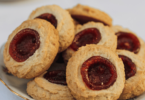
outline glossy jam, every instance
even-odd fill
[[[35,51],[39,48],[40,43],[39,38],[40,38],[38,32],[32,29],[27,28],[25,29],[24,29],[20,31],[15,35],[10,44],[9,49],[9,53],[14,60],[18,62],[22,62],[26,60],[31,56],[33,55]]]
[[[83,80],[87,86],[89,88],[93,90],[99,90],[106,89],[113,85],[117,78],[117,75],[115,66],[107,59],[100,56],[94,56],[90,58],[83,63],[81,69],[81,73]]]
[[[96,19],[89,17],[81,15],[71,15],[73,19],[74,19],[78,22],[83,25],[84,24],[91,21],[96,22],[100,22],[104,24],[104,25],[108,25],[106,23]]]
[[[136,73],[136,66],[132,61],[131,59],[125,56],[121,55],[118,56],[122,59],[125,69],[125,74],[126,80],[131,77],[135,75]]]
[[[35,18],[38,18],[43,19],[50,22],[56,29],[57,25],[57,21],[55,17],[51,14],[47,13],[45,13],[41,15]]]
[[[75,51],[78,50],[79,47],[84,46],[87,44],[97,44],[101,39],[101,35],[98,29],[94,28],[90,28],[86,29],[82,31],[77,34],[76,35],[70,47]]]
[[[131,33],[121,32],[120,32],[116,33],[116,34],[118,38],[117,43],[117,49],[123,49],[128,50],[135,53],[138,53],[140,49],[140,43],[137,37]]]
[[[46,79],[50,82],[52,83],[64,85],[67,85],[66,80],[66,74],[65,70],[53,70],[55,71],[50,71],[45,74],[44,77]]]

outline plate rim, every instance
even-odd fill
[[[0,77],[0,82],[2,82],[11,92],[20,97],[24,99],[25,100],[30,100],[26,98],[14,91],[11,89]]]
[[[0,82],[4,84],[9,90],[17,96],[19,96],[19,97],[24,99],[25,100],[29,100],[29,99],[21,95],[10,88],[1,78],[0,76]],[[0,56],[2,52],[3,55],[3,51],[5,43],[3,43],[0,48]],[[3,66],[1,65],[0,65],[1,67]]]

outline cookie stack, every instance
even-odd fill
[[[134,33],[128,29],[124,28],[120,26],[112,26],[112,19],[109,15],[104,12],[97,9],[91,7],[78,4],[74,8],[65,10],[60,7],[56,5],[51,5],[45,6],[38,8],[31,13],[27,21],[25,21],[11,33],[5,45],[4,53],[4,61],[6,66],[10,73],[17,77],[22,78],[28,79],[35,78],[27,84],[27,93],[33,98],[37,100],[105,100],[118,100],[116,99],[124,100],[128,99],[133,98],[142,94],[145,90],[145,60],[144,62],[145,54],[145,42]]]

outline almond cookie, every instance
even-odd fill
[[[58,31],[59,35],[59,44],[60,42],[59,52],[61,52],[65,50],[72,42],[74,37],[74,24],[72,19],[70,15],[67,11],[56,5],[46,5],[48,6],[43,6],[39,8],[38,8],[31,13],[29,17],[29,19],[33,19],[38,18],[46,20],[55,26],[55,27]]]
[[[133,52],[138,55],[145,58],[145,51],[144,53],[145,49],[145,44],[143,40],[141,38],[137,37],[137,35],[128,29],[126,28],[124,28],[120,26],[116,25],[117,26],[112,26],[112,28],[117,36],[117,49],[123,50],[127,50]]]
[[[79,4],[77,5],[71,9],[67,9],[67,12],[68,10],[74,20],[76,20],[78,23],[83,24],[84,24],[91,21],[97,22],[101,22],[102,23],[105,25],[111,26],[112,24],[112,19],[109,15],[104,12],[99,10],[100,9],[97,9],[87,6]]]
[[[121,100],[125,100],[128,99],[133,98],[142,94],[145,90],[145,77],[144,72],[145,74],[144,70],[145,72],[145,61],[144,63],[143,58],[140,57],[129,51],[123,50],[117,50],[118,57],[119,56],[122,60],[124,65],[125,71],[125,78],[126,76],[125,86],[123,91],[119,99]]]
[[[54,27],[53,25],[52,25],[48,22],[44,20],[38,19],[34,19],[36,20],[28,20],[24,22],[17,28],[16,28],[8,38],[8,39],[5,45],[4,52],[4,62],[9,71],[14,75],[20,78],[32,78],[37,76],[41,74],[49,68],[53,61],[58,51],[59,47],[59,36],[57,31]]]
[[[78,51],[73,54],[73,55],[69,60],[66,71],[66,78],[68,86],[71,91],[72,95],[78,100],[117,100],[122,92],[123,88],[124,88],[125,76],[123,63],[116,53],[109,49],[104,47],[105,46],[99,46],[92,44],[90,45],[84,46],[80,48],[79,49]]]
[[[27,85],[27,93],[35,99],[38,100],[74,100],[74,99],[69,90],[66,83],[66,75],[64,70],[54,70],[56,71],[51,71],[43,73],[40,77],[36,77],[33,81],[30,81]]]
[[[77,26],[75,34],[76,34],[74,39],[72,43],[69,48],[67,48],[63,55],[65,60],[67,60],[71,57],[74,52],[78,50],[79,47],[84,46],[87,44],[91,44],[102,45],[107,47],[115,51],[117,47],[117,37],[116,37],[114,32],[110,27],[106,26],[105,26],[101,23],[89,22],[87,23],[82,26],[79,25]]]

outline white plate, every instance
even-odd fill
[[[4,70],[5,68],[3,61],[3,51],[4,45],[3,45],[0,50],[0,81],[12,92],[18,96],[19,96],[24,99],[27,100],[35,100],[33,99],[27,94],[26,90],[27,82],[31,81],[27,79],[21,79],[14,76],[5,72]]]
[[[27,82],[31,81],[30,80],[26,79],[21,79],[14,76],[5,72],[4,70],[5,68],[3,61],[3,52],[4,44],[0,49],[0,81],[12,92],[18,96],[26,100],[35,100],[29,96],[26,91]],[[132,99],[129,100],[145,100],[145,93],[142,94],[142,95],[136,98]],[[65,65],[61,64],[61,66],[59,63],[59,68],[61,68]],[[58,64],[56,63],[51,66],[58,66]],[[51,69],[55,67],[51,67],[50,70],[54,70],[55,69]]]

